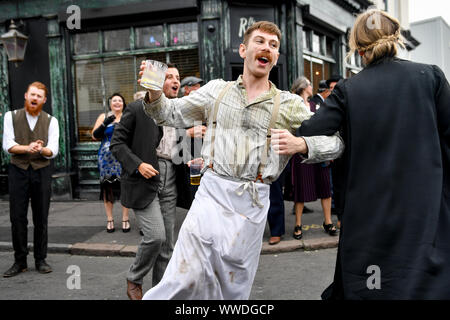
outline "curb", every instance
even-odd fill
[[[76,255],[95,256],[112,256],[135,257],[138,246],[117,244],[89,243],[62,244],[48,243],[48,253],[60,253]],[[318,238],[306,240],[286,240],[274,245],[270,245],[265,241],[262,246],[261,254],[273,254],[297,251],[301,249],[308,251],[332,248],[338,247],[339,237],[324,237],[322,238]],[[0,242],[0,251],[13,251],[12,242]],[[28,249],[32,252],[33,244],[29,242]]]
[[[262,247],[261,254],[271,254],[295,251],[301,249],[308,251],[323,249],[336,248],[338,247],[339,237],[323,237],[319,238],[305,240],[290,240],[282,241],[275,245],[270,245],[266,242],[264,242]]]

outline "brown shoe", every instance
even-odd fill
[[[269,241],[268,242],[269,245],[274,245],[278,244],[281,240],[281,237],[270,237]]]
[[[130,300],[142,300],[142,285],[131,282],[132,281],[127,280],[127,294]]]

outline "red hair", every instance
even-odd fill
[[[45,93],[45,97],[47,97],[48,91],[47,87],[42,83],[38,81],[36,81],[32,83],[28,86],[27,91],[28,93],[29,88],[33,86],[33,87],[37,87],[36,88],[44,91]]]

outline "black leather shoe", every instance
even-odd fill
[[[303,213],[306,214],[314,212],[314,210],[309,208],[306,206],[304,206]]]
[[[40,261],[36,261],[35,266],[36,266],[36,270],[40,273],[48,273],[52,272],[52,270],[50,266],[44,261],[46,260],[42,260]]]
[[[12,277],[17,275],[20,273],[27,271],[27,266],[26,264],[22,264],[14,263],[12,267],[6,271],[3,275],[3,277]]]

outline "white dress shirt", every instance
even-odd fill
[[[19,144],[15,140],[14,128],[12,118],[12,111],[8,111],[4,117],[3,141],[2,142],[3,150],[8,153],[11,154],[8,150],[12,147]],[[48,159],[56,158],[59,148],[59,129],[58,122],[56,118],[52,116],[50,122],[48,133],[48,141],[47,146],[43,147],[49,148],[52,152],[52,157],[44,157]],[[33,116],[26,112],[26,117],[30,128],[33,132],[39,116]]]

